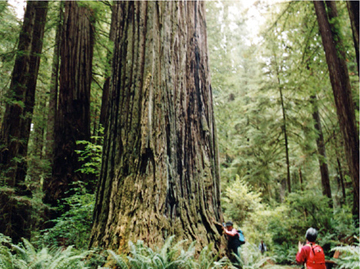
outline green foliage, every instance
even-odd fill
[[[240,257],[236,257],[238,262],[242,269],[255,269],[263,267],[266,263],[268,261],[272,259],[268,257],[263,255],[262,255],[256,245],[252,244],[246,244],[241,247],[240,252],[241,252]]]
[[[290,264],[295,262],[295,258],[298,250],[296,245],[286,242],[281,243],[283,244],[278,244],[274,246],[273,252],[274,254],[273,258],[274,258],[277,264]]]
[[[231,219],[239,225],[248,217],[250,213],[257,211],[262,209],[261,200],[261,193],[252,191],[252,187],[246,182],[237,175],[235,181],[231,183],[226,187],[223,199],[222,200],[224,209],[224,213],[227,219]]]
[[[211,246],[205,248],[201,251],[198,262],[194,259],[195,251],[195,242],[191,243],[185,251],[183,248],[186,241],[181,241],[174,244],[174,240],[175,236],[171,236],[165,241],[163,246],[154,250],[148,247],[144,246],[144,242],[140,240],[135,244],[129,241],[130,249],[130,255],[126,256],[117,254],[111,250],[107,250],[118,266],[122,269],[150,268],[155,269],[159,268],[176,269],[197,268],[201,269],[214,268],[222,268],[226,265],[230,265],[229,260],[224,258],[216,262],[216,258],[211,250]]]
[[[64,206],[70,209],[52,222],[56,224],[52,228],[44,230],[39,239],[39,243],[47,245],[59,246],[70,245],[75,245],[79,249],[86,249],[88,245],[89,235],[91,231],[92,219],[95,200],[95,195],[87,193],[83,191],[64,199]]]
[[[50,248],[44,247],[38,250],[27,240],[23,238],[23,243],[16,245],[12,244],[10,239],[0,234],[0,269],[11,269],[9,268],[17,269],[71,269],[88,268],[84,260],[90,253],[90,251],[79,251],[70,246],[66,248]]]
[[[329,205],[329,199],[321,194],[315,192],[311,190],[307,190],[296,193],[290,193],[286,200],[292,210],[291,211],[294,218],[298,217],[299,220],[303,216],[302,226],[304,233],[308,227],[312,227],[325,228],[330,229],[329,223],[332,216],[332,211]]]
[[[99,177],[101,167],[102,149],[104,128],[102,126],[98,131],[100,135],[91,137],[92,140],[96,141],[96,144],[89,141],[82,140],[76,141],[76,145],[84,145],[82,150],[74,150],[78,155],[79,162],[82,162],[82,167],[76,171],[85,174],[94,174]]]
[[[227,265],[229,269],[231,264],[227,257],[223,257],[223,258],[219,260],[217,255],[214,255],[213,251],[212,250],[212,244],[204,247],[200,253],[196,263],[194,264],[194,268],[203,269],[208,269],[223,268]]]
[[[144,242],[139,240],[136,244],[129,242],[131,255],[127,257],[129,267],[121,267],[124,268],[130,268],[134,269],[141,268],[170,268],[192,268],[193,260],[193,256],[195,252],[195,248],[194,243],[189,246],[188,250],[184,251],[182,248],[183,241],[181,241],[172,246],[174,236],[170,236],[165,242],[161,249],[157,249],[154,251],[150,248],[144,246]],[[114,258],[115,257],[113,252],[110,252]]]
[[[353,246],[343,246],[335,247],[331,250],[335,251],[339,251],[341,253],[340,254],[339,258],[335,260],[338,265],[337,269],[359,269],[360,267],[360,250],[359,243],[357,243]],[[359,237],[355,237],[358,241],[359,241]]]

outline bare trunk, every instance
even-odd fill
[[[2,147],[0,149],[0,161],[1,169],[7,178],[6,182],[9,187],[16,187],[24,189],[22,185],[24,181],[26,173],[26,162],[25,160],[30,131],[30,127],[35,99],[36,84],[40,61],[40,56],[42,49],[42,42],[44,33],[48,1],[28,1],[23,24],[19,39],[18,53],[15,61],[10,88],[7,97],[11,101],[7,104],[5,113],[1,128],[1,134],[0,139]]]
[[[318,22],[324,48],[329,71],[330,81],[331,81],[338,118],[344,141],[346,156],[353,184],[356,199],[354,201],[353,214],[358,216],[359,202],[359,146],[358,131],[355,122],[355,115],[354,106],[348,72],[345,60],[343,56],[344,52],[341,51],[342,45],[338,35],[335,40],[334,37],[335,29],[331,27],[326,15],[325,5],[323,1],[314,1],[315,10],[317,15]],[[330,19],[337,16],[335,2],[326,2],[329,9],[329,15]],[[338,47],[340,51],[337,50]]]
[[[341,188],[342,192],[342,203],[340,204],[344,204],[346,201],[346,194],[344,181],[342,169],[340,160],[341,159],[337,158],[337,162],[338,166],[337,170],[339,179],[340,179]]]
[[[61,33],[62,24],[63,16],[63,6],[64,5],[60,4],[59,9],[59,20],[57,24],[56,31],[54,52],[53,55],[53,59],[51,77],[50,93],[49,97],[48,114],[47,124],[46,141],[46,158],[51,165],[53,161],[54,143],[54,137],[56,117],[57,104],[58,94],[58,85],[59,71],[60,55]]]
[[[65,8],[60,55],[61,55],[59,103],[56,117],[55,132],[55,141],[54,158],[52,174],[52,178],[47,179],[44,183],[44,192],[45,190],[44,202],[56,206],[59,199],[63,198],[71,194],[67,193],[71,187],[71,183],[81,180],[86,181],[87,179],[81,173],[76,171],[80,166],[75,150],[80,148],[76,144],[76,140],[90,140],[90,91],[92,72],[93,40],[93,28],[91,22],[91,11],[85,6],[79,7],[76,1],[66,1]]]
[[[279,91],[280,91],[281,103],[283,118],[283,129],[285,144],[286,161],[287,173],[287,181],[286,179],[288,193],[291,193],[291,180],[290,169],[289,150],[288,143],[287,128],[286,115],[283,97],[282,89],[280,86]]]
[[[161,245],[166,237],[174,234],[179,239],[197,240],[199,248],[213,242],[216,250],[223,251],[224,238],[221,234],[222,214],[220,204],[220,182],[218,156],[208,61],[204,2],[198,1],[124,1],[115,3],[117,27],[114,56],[112,84],[110,95],[107,135],[105,139],[100,183],[97,194],[90,245],[121,250],[127,249],[128,240],[135,241],[142,238],[149,246]]]
[[[331,190],[329,173],[327,164],[326,151],[324,140],[321,123],[320,116],[317,105],[317,100],[316,96],[312,95],[310,98],[313,106],[313,118],[315,122],[315,130],[317,131],[317,135],[316,142],[318,150],[318,156],[320,169],[323,194],[329,198],[330,200],[329,206],[332,208],[333,207]]]

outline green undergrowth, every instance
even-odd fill
[[[0,269],[79,269],[88,268],[103,269],[107,268],[128,269],[165,269],[208,269],[225,268],[232,269],[236,268],[249,269],[263,268],[267,269],[284,268],[299,268],[295,265],[285,267],[275,264],[276,257],[270,257],[268,252],[262,255],[254,244],[247,243],[241,247],[240,256],[233,265],[227,257],[220,258],[215,255],[211,245],[204,247],[200,253],[196,253],[195,248],[196,241],[189,244],[185,241],[175,242],[174,236],[167,238],[162,247],[153,249],[149,247],[145,246],[144,242],[139,240],[135,243],[129,242],[130,250],[129,254],[118,254],[111,250],[91,250],[77,249],[73,246],[63,247],[56,247],[46,246],[36,247],[24,238],[20,244],[13,244],[9,237],[0,234]],[[340,252],[340,256],[336,261],[339,269],[359,269],[360,258],[359,243],[358,242],[350,246],[341,246],[331,249]],[[98,254],[100,251],[102,255]]]

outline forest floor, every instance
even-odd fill
[[[298,265],[281,265],[275,264],[272,260],[268,260],[267,263],[268,264],[264,266],[264,269],[302,269],[302,267]]]

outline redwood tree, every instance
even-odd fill
[[[180,239],[197,240],[199,248],[213,242],[216,250],[222,250],[224,238],[221,234],[220,181],[216,133],[214,123],[213,104],[208,61],[204,1],[120,1],[115,3],[114,10],[116,14],[116,36],[114,50],[112,84],[110,93],[107,131],[104,147],[100,182],[98,186],[90,246],[122,250],[127,247],[128,240],[135,241],[142,238],[149,246],[162,244],[165,237],[175,234]]]
[[[5,114],[2,123],[0,131],[0,167],[2,183],[5,182],[9,188],[3,188],[0,192],[0,232],[12,237],[13,242],[19,242],[21,237],[30,238],[31,232],[31,218],[32,204],[26,199],[22,199],[22,195],[31,195],[31,192],[24,185],[27,166],[26,160],[30,129],[35,100],[36,85],[40,61],[48,5],[48,1],[28,1],[27,4],[22,27],[19,37],[19,43],[9,90],[7,96],[7,102]]]
[[[90,140],[90,92],[92,69],[93,43],[93,36],[92,15],[90,9],[84,5],[80,6],[76,1],[66,1],[63,21],[62,38],[60,50],[61,61],[60,70],[60,79],[59,100],[56,118],[54,139],[55,143],[52,177],[46,180],[43,187],[45,193],[44,202],[56,206],[58,200],[67,196],[72,183],[81,180],[86,180],[80,172],[77,172],[81,165],[74,150],[78,149],[76,142],[78,140]]]
[[[352,178],[354,194],[354,204],[353,213],[358,216],[359,202],[359,145],[358,130],[355,121],[355,117],[354,102],[352,96],[347,66],[345,59],[345,52],[341,43],[341,39],[337,32],[337,28],[330,24],[337,17],[336,2],[325,1],[329,12],[326,12],[326,10],[324,1],[314,1],[314,4],[323,45],[325,51],[326,59],[328,66],[330,79],[332,87],[340,127],[343,137],[347,161],[351,178]]]
[[[31,123],[35,100],[35,93],[41,53],[48,5],[48,1],[28,1],[24,17],[23,25],[20,33],[17,54],[11,80],[11,84],[7,96],[7,102],[5,114],[2,123],[0,131],[0,168],[6,178],[7,186],[20,188],[25,179],[27,165],[26,164],[26,159]]]

